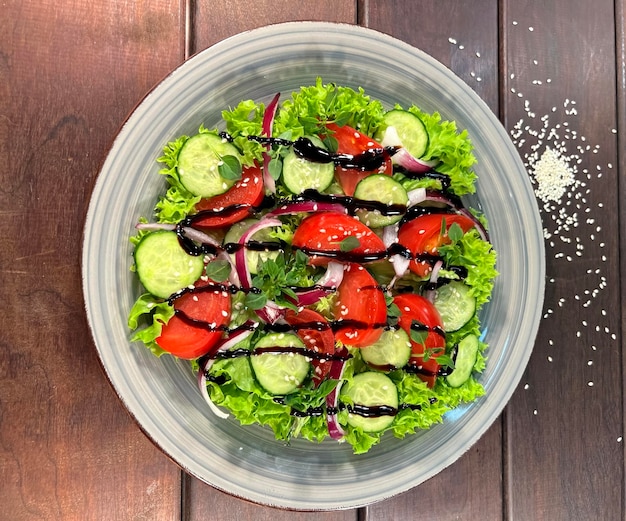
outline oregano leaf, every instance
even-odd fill
[[[221,177],[228,180],[237,180],[241,179],[242,175],[242,168],[241,164],[238,159],[234,156],[230,155],[222,156],[218,167],[218,171]]]

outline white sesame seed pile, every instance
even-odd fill
[[[532,100],[540,104],[545,97],[545,89],[555,88],[551,78],[541,74],[542,64],[539,59],[531,59],[518,70],[508,72],[510,94],[523,105],[524,116],[510,128],[510,136],[524,163],[540,209],[546,243],[546,255],[553,258],[549,265],[551,271],[559,273],[559,264],[578,260],[583,276],[571,284],[559,284],[560,291],[546,292],[543,320],[562,320],[558,310],[567,307],[577,306],[581,319],[578,325],[573,323],[577,345],[589,350],[589,355],[584,358],[585,368],[580,384],[590,389],[600,389],[601,385],[593,380],[594,354],[602,348],[613,348],[618,336],[609,325],[608,313],[598,305],[597,299],[608,284],[606,263],[608,258],[602,225],[604,202],[595,202],[590,184],[614,168],[611,163],[600,164],[596,159],[601,146],[592,144],[579,130],[582,119],[575,100],[567,98],[541,115],[534,110]],[[544,360],[555,367],[559,366],[559,347],[565,347],[563,338],[549,338],[543,352]],[[525,31],[525,39],[533,39],[541,29],[537,27],[524,27],[518,21],[511,21],[513,31]],[[476,49],[471,57],[475,70],[480,70],[481,51]],[[614,139],[617,129],[606,129],[611,136],[593,136],[599,140]],[[447,40],[458,51],[465,47],[452,37]],[[468,83],[481,80],[475,72],[469,72]],[[557,280],[548,272],[547,284],[554,284]],[[531,389],[530,383],[523,383],[523,390]],[[548,295],[553,295],[554,302],[547,301]],[[593,244],[586,252],[584,244]],[[622,443],[622,435],[616,440]],[[531,413],[538,415],[535,408]]]

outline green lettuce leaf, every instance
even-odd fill
[[[471,170],[476,161],[473,151],[473,147],[466,130],[459,132],[456,123],[452,121],[443,121],[440,114],[436,112],[431,114],[424,112],[416,106],[411,106],[408,110],[420,118],[424,124],[429,136],[429,146],[422,159],[427,161],[432,160],[437,160],[441,163],[435,167],[436,170],[449,176],[451,183],[451,190],[459,196],[475,192],[475,186],[476,174]]]
[[[355,90],[349,87],[337,86],[331,83],[325,84],[318,78],[315,85],[302,88],[298,91],[293,93],[291,99],[285,100],[281,105],[274,122],[274,131],[276,135],[290,131],[293,139],[309,135],[317,134],[322,130],[325,123],[334,122],[340,126],[348,125],[368,135],[373,135],[381,123],[385,110],[382,103],[369,97],[362,88]]]
[[[174,314],[174,308],[166,302],[160,301],[150,294],[146,293],[140,296],[135,302],[129,314],[128,321],[128,327],[134,331],[142,325],[146,326],[134,333],[130,340],[133,342],[141,341],[157,356],[165,355],[165,351],[156,343],[156,339],[160,336],[162,330],[162,326],[167,323]]]

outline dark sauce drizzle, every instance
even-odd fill
[[[312,162],[331,163],[342,168],[363,171],[377,170],[401,147],[383,147],[370,149],[355,155],[330,152],[316,145],[307,138],[301,137],[294,141],[271,137],[249,136],[248,139],[267,145],[290,146],[297,155]],[[413,207],[407,210],[405,205],[388,205],[379,202],[361,200],[353,197],[322,194],[313,190],[306,190],[293,198],[291,202],[313,201],[342,204],[350,214],[355,214],[358,209],[377,211],[386,216],[402,215],[401,224],[433,210],[425,207]],[[266,196],[260,205],[238,204],[229,205],[219,210],[205,210],[191,216],[178,223],[175,230],[182,247],[191,255],[195,256],[219,253],[218,247],[210,244],[200,244],[186,236],[184,227],[192,227],[208,216],[226,217],[244,208],[248,208],[251,214],[273,206],[276,200],[272,197]],[[347,352],[321,353],[307,348],[274,346],[250,350],[242,348],[205,355],[200,360],[201,365],[209,359],[223,359],[257,355],[267,352],[301,354],[309,358],[323,361],[346,360],[351,357]],[[334,258],[346,262],[373,262],[396,254],[409,259],[434,263],[441,257],[430,254],[412,255],[408,249],[399,244],[392,244],[387,251],[360,255],[347,252],[301,248],[305,254]],[[340,404],[337,408],[323,407],[313,407],[303,411],[291,408],[291,415],[297,417],[320,416],[326,413],[335,414],[346,407],[351,413],[367,417],[375,417],[398,414],[403,409],[421,410],[422,406],[418,404],[402,404],[397,408],[385,405],[372,406]],[[263,329],[277,332],[294,331],[301,329],[336,329],[345,327],[360,328],[380,327],[388,329],[396,327],[386,323],[372,325],[356,320],[339,320],[325,323],[313,322],[296,325],[264,324]],[[172,305],[177,298],[189,292],[206,291],[224,291],[232,293],[240,291],[259,292],[257,288],[246,289],[224,284],[208,284],[192,288],[187,288],[173,296],[167,301]],[[223,246],[226,252],[233,253],[244,247],[257,251],[272,251],[283,250],[285,245],[279,242],[249,241],[246,245],[230,244]],[[179,309],[175,309],[176,315],[193,326],[230,333],[245,326],[231,330],[226,326],[219,326],[191,317]],[[449,191],[450,177],[432,169],[428,172],[417,174],[405,171],[406,176],[431,178],[440,182],[443,191]],[[407,364],[402,370],[415,374],[436,375],[416,364]],[[422,324],[414,324],[411,328],[435,332],[445,338],[445,333],[440,327],[430,328]],[[226,380],[224,376],[213,376],[207,372],[207,379],[221,386]],[[462,267],[449,267],[463,279],[468,271]],[[436,374],[441,376],[449,373],[449,368],[441,368]],[[222,131],[221,136],[231,142],[233,137]],[[285,405],[284,397],[276,397],[275,402]],[[314,288],[291,288],[306,291]],[[429,398],[431,404],[436,402],[437,398]],[[430,283],[425,289],[435,289]],[[453,359],[457,356],[454,348]]]
[[[301,418],[313,416],[322,416],[326,413],[332,415],[336,414],[343,410],[347,409],[350,413],[370,418],[384,416],[394,416],[403,410],[421,411],[423,409],[422,405],[405,403],[401,404],[396,408],[387,405],[369,406],[357,404],[352,405],[340,403],[337,407],[320,406],[318,407],[310,407],[304,410],[299,410],[292,407],[290,413],[292,416]],[[287,405],[284,397],[275,397],[274,401],[282,405]],[[431,397],[428,401],[431,405],[437,402],[437,398]]]

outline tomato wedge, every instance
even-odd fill
[[[332,131],[332,135],[337,141],[338,146],[337,151],[339,153],[357,155],[367,150],[377,148],[383,148],[381,145],[368,136],[349,126],[339,126],[333,123],[327,123],[326,128]],[[361,171],[353,169],[347,169],[337,165],[335,172],[335,177],[341,186],[346,195],[352,196],[359,181],[373,173],[382,173],[387,175],[391,175],[393,171],[393,166],[390,157],[386,157],[383,165],[378,169],[371,171]]]
[[[419,258],[411,260],[409,266],[410,270],[420,276],[425,276],[433,269],[428,259],[420,259],[419,256],[437,255],[439,247],[450,242],[448,231],[453,224],[458,224],[465,233],[475,225],[471,218],[458,214],[433,213],[422,215],[409,221],[401,226],[398,233],[398,243],[409,249],[413,256]],[[445,218],[445,233],[442,234],[444,220]]]
[[[401,313],[399,320],[399,326],[407,332],[411,338],[412,354],[409,363],[419,367],[418,376],[432,388],[434,386],[439,368],[436,358],[445,353],[445,335],[442,328],[443,324],[439,313],[432,303],[420,295],[408,293],[395,296],[394,301]],[[422,343],[415,341],[410,333],[422,331],[427,334]],[[424,360],[424,353],[428,353],[427,360]]]
[[[337,299],[332,312],[336,321],[343,321],[347,324],[336,329],[335,334],[335,339],[353,347],[364,347],[377,341],[380,337],[386,324],[387,316],[386,302],[383,292],[374,278],[363,266],[356,264],[350,264],[346,266],[343,279],[337,290]]]
[[[294,327],[298,336],[302,339],[308,349],[323,354],[335,354],[335,339],[330,325],[325,317],[313,310],[306,308],[298,312],[288,309],[285,315],[285,319],[290,326]],[[330,371],[333,362],[328,360],[313,358],[311,362],[314,368],[312,379],[316,387],[324,380]]]
[[[221,329],[230,321],[231,301],[228,293],[211,281],[207,282],[197,281],[195,290],[184,293],[174,301],[173,305],[176,310],[183,313],[175,314],[163,327],[160,335],[155,342],[164,350],[177,357],[185,359],[195,359],[207,353],[218,342],[222,335]]]
[[[209,229],[226,227],[240,221],[249,216],[255,206],[259,205],[262,201],[264,196],[264,186],[261,168],[257,166],[243,167],[242,178],[238,181],[226,192],[207,199],[202,199],[196,204],[195,209],[198,213],[192,218],[194,226]],[[211,214],[217,211],[217,215]]]
[[[333,260],[341,261],[366,262],[380,259],[386,255],[386,248],[381,238],[368,227],[353,217],[339,212],[322,212],[305,217],[295,232],[292,242],[293,246],[302,250],[309,255],[311,265],[324,265]]]

